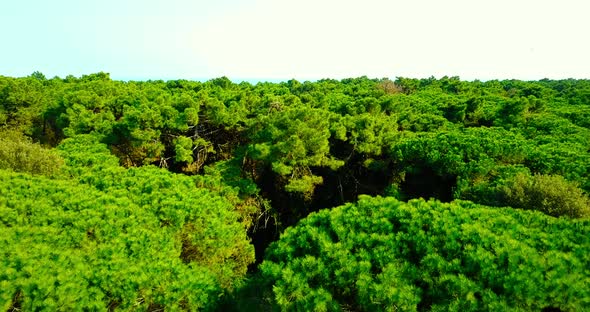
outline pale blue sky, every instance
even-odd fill
[[[590,17],[590,4],[585,0],[489,0],[420,0],[416,1],[358,0],[209,0],[103,0],[99,1],[67,0],[5,0],[0,2],[0,75],[25,76],[39,70],[49,77],[87,74],[100,71],[109,72],[113,79],[207,79],[225,75],[233,79],[294,79],[342,78],[366,75],[370,77],[422,77],[459,76],[465,79],[493,79],[590,78]]]

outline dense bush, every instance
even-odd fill
[[[17,172],[26,172],[32,174],[39,175],[54,176],[59,174],[63,161],[55,151],[47,148],[44,148],[38,144],[32,143],[30,139],[21,135],[20,133],[12,131],[0,131],[0,169],[11,170]]]
[[[567,181],[562,177],[558,175],[538,175],[528,176],[524,174],[517,174],[499,189],[506,200],[506,204],[511,207],[538,210],[555,217],[564,216],[575,218],[590,216],[590,200],[578,187],[575,183]]]

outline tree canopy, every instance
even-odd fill
[[[106,73],[48,78],[38,71],[25,78],[0,77],[0,287],[0,307],[6,310],[272,310],[517,310],[578,311],[588,309],[588,222],[590,215],[590,80],[490,81],[463,81],[457,77],[376,79],[364,77],[335,80],[234,83],[225,76],[207,81],[115,81]]]
[[[274,303],[283,310],[304,311],[334,311],[347,310],[370,311],[536,311],[546,308],[558,308],[564,311],[576,311],[588,309],[590,303],[587,285],[590,281],[587,270],[590,264],[590,222],[586,221],[572,221],[551,218],[538,212],[519,211],[512,209],[492,209],[467,202],[444,204],[438,201],[412,200],[406,203],[390,198],[361,197],[360,202],[311,214],[294,228],[287,229],[278,242],[271,244],[261,268],[263,275],[271,281]]]

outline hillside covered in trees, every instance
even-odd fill
[[[590,311],[590,80],[494,81],[462,81],[456,77],[420,79],[354,79],[272,83],[234,83],[225,77],[206,81],[114,81],[105,73],[49,79],[37,71],[27,78],[0,77],[0,309],[4,311],[159,311],[164,310],[289,311]]]

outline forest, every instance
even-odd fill
[[[376,79],[364,77],[336,80],[235,83],[225,77],[202,82],[183,80],[116,81],[106,73],[48,78],[38,71],[25,78],[0,77],[0,311],[590,311],[590,80],[516,80],[464,81],[457,77]]]

